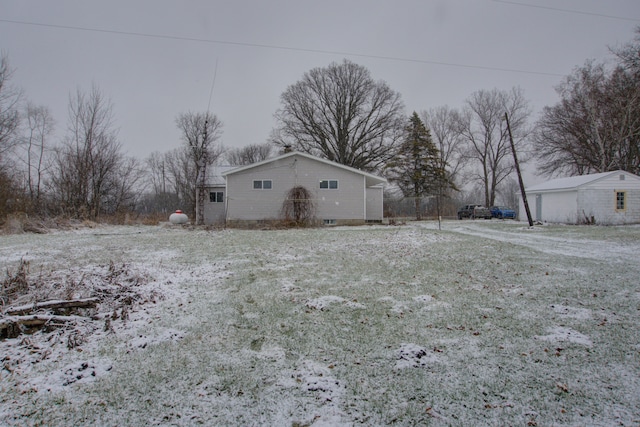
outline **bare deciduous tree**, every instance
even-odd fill
[[[37,106],[28,102],[24,112],[25,131],[25,135],[23,136],[21,158],[26,168],[26,188],[32,209],[38,212],[41,208],[42,184],[45,172],[45,153],[50,149],[49,144],[49,139],[54,129],[55,122],[48,108],[41,106]]]
[[[14,167],[13,163],[6,155],[17,143],[16,133],[18,129],[20,121],[19,110],[19,105],[22,95],[21,90],[17,88],[10,83],[13,71],[9,65],[8,57],[3,54],[0,58],[0,218],[16,209],[16,195],[18,192],[18,183],[12,171]]]
[[[374,81],[365,67],[346,60],[340,64],[334,63],[325,68],[316,68],[304,74],[302,80],[288,87],[281,97],[282,106],[275,115],[280,125],[273,133],[272,140],[276,145],[293,147],[301,151],[320,156],[332,161],[363,170],[378,170],[393,156],[395,148],[400,141],[404,125],[403,106],[400,94],[390,89],[386,83]]]
[[[102,204],[102,211],[108,214],[113,214],[133,211],[140,196],[141,192],[139,186],[142,181],[143,171],[139,160],[135,158],[123,156],[117,166],[114,173],[109,175],[105,186],[104,197]]]
[[[195,165],[185,149],[183,147],[172,150],[165,154],[165,162],[167,178],[167,182],[171,184],[173,191],[176,195],[176,199],[180,205],[176,206],[186,210],[189,206],[192,210],[195,205],[196,199],[195,185],[196,173]],[[194,213],[191,209],[190,213]]]
[[[112,104],[105,98],[95,84],[87,95],[79,89],[74,96],[70,96],[69,105],[69,120],[67,136],[62,145],[55,150],[51,183],[53,192],[64,212],[75,217],[95,219],[101,214],[105,200],[112,195],[109,191],[109,185],[119,171],[119,166],[123,160],[113,120]]]
[[[635,173],[640,173],[640,75],[620,66],[609,72],[604,65],[587,62],[584,66],[577,69],[556,89],[562,100],[554,106],[544,108],[543,113],[539,121],[535,139],[541,172],[551,176],[563,173],[582,174],[620,169]]]
[[[636,78],[640,76],[640,26],[635,30],[636,34],[633,40],[620,48],[612,49],[618,60],[620,66],[625,70],[634,74]]]
[[[175,189],[174,180],[170,172],[168,164],[168,153],[153,152],[145,161],[146,171],[145,178],[146,190],[151,189],[151,194],[147,193],[144,204],[147,211],[154,212],[159,212],[166,214],[178,208],[182,205],[178,200],[177,193]]]
[[[22,91],[10,83],[11,78],[14,70],[10,67],[8,57],[3,54],[0,58],[0,160],[2,160],[2,155],[18,143],[16,135],[20,122],[20,117],[19,106],[22,96]]]
[[[501,184],[498,190],[498,193],[500,197],[500,202],[496,201],[496,204],[502,204],[512,208],[517,208],[519,203],[520,197],[520,188],[518,180],[512,178],[508,178]],[[523,211],[522,216],[526,217],[526,215]]]
[[[243,147],[234,149],[230,149],[226,151],[224,156],[229,164],[229,165],[238,166],[253,164],[268,159],[272,155],[274,147],[271,143],[265,143],[263,144],[253,144]]]
[[[468,159],[465,155],[465,142],[461,125],[461,116],[459,111],[446,106],[442,106],[422,112],[421,116],[423,121],[427,128],[431,131],[432,139],[439,151],[442,164],[446,165],[446,172],[448,180],[455,185],[459,182],[464,167]]]
[[[203,208],[204,205],[205,193],[203,185],[206,173],[206,168],[214,163],[222,153],[222,147],[216,144],[222,133],[222,123],[216,116],[209,113],[199,113],[187,112],[179,115],[176,120],[177,126],[181,132],[181,138],[183,142],[183,147],[188,157],[193,163],[193,171],[194,175],[189,177],[191,184],[191,191],[195,194],[198,187],[197,205]],[[203,212],[196,212],[196,203],[187,208],[195,216],[197,224],[204,224]],[[190,173],[186,169],[184,173]]]
[[[468,145],[467,155],[473,168],[471,174],[473,180],[482,184],[484,188],[484,199],[487,206],[494,205],[497,187],[515,170],[507,129],[503,119],[506,111],[509,117],[516,147],[522,147],[524,140],[530,132],[527,123],[531,110],[520,88],[514,88],[509,91],[493,90],[483,90],[473,93],[467,101],[461,117],[462,135],[466,140]],[[526,161],[526,156],[522,155],[520,162]]]

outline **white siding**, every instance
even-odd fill
[[[624,180],[620,180],[620,174],[613,174],[603,179],[599,180],[581,187],[578,189],[579,207],[579,215],[582,215],[581,220],[585,217],[593,218],[597,224],[615,224],[636,223],[640,223],[640,180],[634,178],[626,174]],[[626,204],[626,209],[619,211],[616,210],[616,193],[620,191],[625,192]]]
[[[210,225],[223,224],[225,220],[226,192],[226,188],[222,185],[207,187],[205,192],[204,215],[205,224]],[[214,202],[210,202],[209,192],[223,192],[224,203]]]
[[[381,185],[379,186],[371,187],[366,189],[366,201],[367,205],[366,216],[366,220],[371,221],[382,221],[383,217],[383,186]]]
[[[227,220],[233,221],[244,220],[275,220],[281,218],[282,205],[289,190],[297,185],[302,185],[313,194],[316,207],[316,217],[320,220],[330,219],[341,220],[364,220],[365,204],[365,190],[363,177],[357,173],[300,156],[291,156],[227,175],[227,214]],[[253,180],[272,180],[272,190],[253,190]],[[319,189],[320,180],[338,180],[338,189]]]
[[[596,174],[597,179],[587,181],[585,176],[585,183],[571,189],[555,190],[551,188],[540,190],[527,190],[527,197],[533,219],[556,223],[581,223],[594,220],[596,224],[610,225],[619,224],[640,223],[640,178],[632,174],[614,172],[605,174]],[[616,194],[619,190],[625,192],[626,205],[624,210],[616,211]],[[522,199],[519,203],[520,220],[527,220]],[[619,178],[624,175],[624,179]]]
[[[559,192],[535,193],[527,193],[527,199],[533,220],[546,222],[569,223],[575,223],[577,210],[577,195],[576,191],[561,191]],[[521,199],[519,210],[519,219],[526,222],[526,213],[523,203]],[[541,203],[541,207],[537,206]]]

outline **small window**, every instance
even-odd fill
[[[623,181],[625,180],[625,176],[624,174],[620,174],[619,176],[619,180]]]
[[[224,201],[224,193],[222,192],[213,192],[213,191],[209,193],[209,198],[211,203],[223,203]]]
[[[336,220],[334,219],[327,219],[323,220],[324,225],[336,225]]]
[[[626,209],[626,192],[622,191],[617,191],[616,194],[616,209],[617,211],[621,211]]]
[[[253,183],[253,189],[272,189],[272,181],[270,180],[254,180]]]
[[[322,180],[321,179],[319,188],[322,189],[338,189],[338,181],[336,180]]]

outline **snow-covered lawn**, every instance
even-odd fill
[[[315,426],[388,425],[640,425],[640,227],[543,226],[532,229],[513,221],[445,221],[440,232],[434,222],[395,227],[382,226],[271,231],[210,231],[165,227],[103,227],[38,235],[0,235],[0,272],[15,271],[21,259],[29,261],[30,276],[83,283],[114,265],[143,280],[127,285],[139,296],[124,319],[116,314],[107,329],[103,318],[0,341],[0,425],[94,426],[159,425]]]

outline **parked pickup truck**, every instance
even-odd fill
[[[512,218],[510,219],[515,219],[516,215],[516,211],[508,207],[502,206],[493,206],[489,208],[492,215],[492,217],[501,219]]]
[[[473,205],[465,205],[459,208],[457,214],[459,219],[467,218],[474,219],[478,218],[491,219],[492,216],[490,210],[484,206],[472,204]]]

